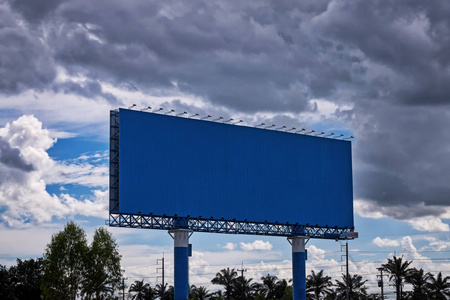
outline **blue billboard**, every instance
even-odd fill
[[[321,226],[343,228],[353,228],[353,204],[351,143],[347,141],[237,125],[129,110],[120,109],[118,113],[118,125],[114,132],[118,134],[117,171],[111,181],[118,181],[118,188],[115,196],[117,203],[110,209],[112,213],[171,216],[252,222],[267,222],[277,224],[301,224],[309,226]]]

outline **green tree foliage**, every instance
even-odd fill
[[[44,268],[44,274],[42,280],[41,288],[46,299],[50,300],[55,299],[63,299],[76,300],[80,293],[86,257],[88,252],[88,247],[85,233],[83,229],[72,222],[68,222],[63,231],[53,235],[51,241],[47,246],[44,256],[45,261]]]
[[[427,299],[429,294],[428,283],[432,276],[429,272],[425,273],[423,269],[418,270],[415,268],[411,269],[410,270],[405,278],[405,281],[409,283],[413,286],[413,290],[410,298],[413,300],[420,300]]]
[[[209,293],[211,292],[205,288],[207,287],[202,286],[196,287],[198,286],[192,285],[190,289],[190,298],[194,300],[204,300],[209,299],[212,295],[213,297],[213,293]]]
[[[220,270],[211,281],[212,284],[222,285],[225,288],[224,297],[226,300],[230,300],[232,296],[233,292],[233,287],[235,286],[234,281],[238,278],[237,273],[235,269],[234,268],[230,270],[231,269],[228,268]]]
[[[14,293],[12,287],[11,277],[9,271],[6,267],[7,266],[0,265],[0,299],[10,300],[14,299]]]
[[[242,276],[240,276],[234,280],[232,284],[232,298],[235,299],[245,300],[246,299],[253,299],[256,294],[259,290],[260,284],[256,283],[252,283],[253,278],[247,279]]]
[[[394,282],[396,290],[396,299],[398,300],[402,299],[402,285],[408,275],[410,271],[409,266],[413,261],[403,261],[403,257],[398,258],[394,255],[393,259],[388,259],[387,263],[382,265],[382,267],[385,271],[389,273],[390,277],[389,279]]]
[[[286,280],[278,280],[278,277],[267,274],[266,276],[261,277],[262,283],[260,287],[260,292],[264,295],[265,299],[280,299],[283,297],[285,290],[287,286],[288,285]]]
[[[129,289],[129,293],[132,294],[132,300],[144,300],[145,293],[149,286],[148,282],[147,284],[146,282],[145,285],[143,280],[141,281],[136,281],[132,284],[131,285]]]
[[[13,266],[9,269],[11,284],[15,298],[16,299],[38,300],[41,299],[41,291],[40,287],[42,278],[43,270],[43,261],[42,257],[37,259],[33,259],[25,260],[17,259],[17,265]]]
[[[311,274],[307,276],[306,281],[306,291],[313,294],[314,295],[314,299],[319,300],[321,296],[326,294],[330,291],[330,287],[333,285],[331,281],[331,277],[323,275],[323,270],[322,270],[317,273],[316,273],[312,270],[311,269]]]
[[[367,294],[365,284],[368,281],[362,279],[362,276],[358,275],[350,275],[342,274],[342,281],[336,280],[336,284],[337,286],[336,290],[338,295],[341,299],[345,299],[348,291],[349,297],[350,300],[362,300],[367,298]]]
[[[121,270],[120,263],[121,257],[118,251],[117,243],[109,231],[101,227],[95,231],[92,243],[87,253],[84,273],[82,293],[85,299],[96,299],[98,300],[109,299],[119,287],[121,282]]]
[[[430,299],[437,300],[444,300],[449,299],[446,297],[450,297],[450,277],[448,276],[444,278],[443,277],[441,272],[439,272],[436,278],[432,275],[431,274],[430,281],[428,287],[430,291]]]

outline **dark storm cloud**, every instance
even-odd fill
[[[9,40],[4,32],[13,31],[14,41],[1,47],[1,68],[11,73],[10,78],[1,76],[0,90],[10,92],[46,86],[67,93],[74,93],[90,97],[114,97],[102,91],[100,82],[131,86],[150,94],[167,89],[178,89],[182,92],[201,97],[215,106],[246,113],[265,112],[278,113],[311,111],[311,99],[321,98],[337,104],[351,105],[351,109],[339,110],[331,117],[351,126],[357,138],[354,146],[355,168],[355,197],[372,202],[386,214],[401,219],[430,215],[439,216],[449,204],[450,160],[449,110],[450,78],[450,7],[448,0],[426,1],[387,0],[363,2],[346,0],[332,1],[189,1],[100,1],[50,1],[37,8],[34,1],[10,2],[17,15],[8,15],[3,27],[1,39]],[[55,74],[53,61],[71,75],[88,78],[84,84],[69,82],[52,82]],[[4,57],[10,57],[14,63],[4,68]],[[17,18],[23,18],[23,25],[18,27]],[[9,7],[2,7],[9,14]]]
[[[50,83],[55,79],[55,66],[49,50],[40,37],[41,32],[36,32],[27,25],[23,24],[11,11],[6,5],[0,5],[0,92],[7,93],[16,93],[30,88],[39,89],[47,88]]]
[[[16,148],[12,148],[7,141],[0,137],[0,163],[8,167],[17,169],[28,172],[34,170],[34,167],[26,162],[21,155],[20,151]]]

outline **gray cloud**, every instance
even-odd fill
[[[117,101],[114,96],[103,91],[99,82],[107,82],[119,86],[134,86],[145,93],[158,94],[163,90],[175,90],[201,97],[211,105],[250,115],[259,112],[279,113],[274,119],[296,123],[284,113],[311,112],[310,100],[320,98],[339,104],[348,104],[353,108],[343,111],[339,110],[324,122],[341,122],[341,126],[347,126],[358,136],[354,145],[355,196],[376,203],[373,208],[384,207],[383,213],[401,219],[431,215],[438,216],[443,212],[438,208],[450,205],[449,180],[450,133],[444,130],[450,126],[449,104],[450,86],[450,6],[446,0],[424,2],[416,0],[357,2],[348,0],[330,1],[270,1],[265,3],[254,1],[177,1],[135,1],[132,5],[123,1],[52,1],[36,9],[34,1],[14,1],[11,7],[18,15],[11,14],[8,5],[4,6],[0,39],[3,45],[13,45],[0,49],[13,63],[8,65],[1,61],[1,72],[11,74],[0,82],[0,90],[7,93],[47,88],[92,98],[99,97]],[[56,64],[70,75],[87,78],[85,82],[54,82]],[[183,101],[175,102],[184,110]],[[20,20],[26,25],[18,26]]]
[[[7,141],[0,137],[0,162],[8,167],[17,169],[28,172],[34,170],[33,166],[25,161],[22,156],[18,148],[12,148]]]

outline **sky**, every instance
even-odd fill
[[[262,123],[352,135],[355,226],[360,238],[349,242],[350,271],[364,275],[372,292],[376,290],[376,268],[394,254],[414,261],[411,266],[450,276],[450,183],[450,100],[450,4],[447,0],[425,1],[352,1],[348,0],[282,1],[169,1],[1,0],[0,5],[0,213],[0,264],[13,265],[16,258],[40,257],[52,235],[62,229],[67,221],[73,220],[84,227],[89,236],[108,219],[109,110],[136,104],[136,110],[148,107],[240,119],[248,126]],[[216,272],[225,267],[245,267],[248,276],[256,279],[267,273],[284,278],[290,277],[290,245],[282,238],[195,233],[191,238],[194,254],[190,261],[191,283],[207,285]],[[117,240],[123,257],[122,264],[129,283],[142,279],[157,283],[156,260],[165,255],[169,284],[173,273],[172,241],[167,232],[118,228],[110,228]],[[320,269],[337,280],[341,273],[342,242],[309,240],[308,271]],[[393,287],[384,287],[393,298]]]

